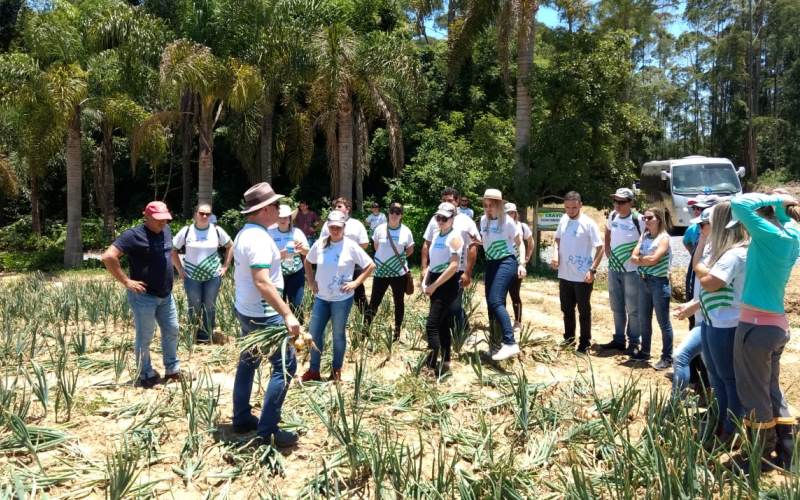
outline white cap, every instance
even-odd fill
[[[454,217],[456,211],[456,207],[452,203],[444,202],[439,205],[437,210],[436,215],[441,215],[450,218]]]
[[[292,210],[290,206],[285,204],[280,204],[282,205],[279,205],[278,217],[282,218],[289,217],[292,215]]]
[[[483,199],[487,199],[503,201],[501,190],[490,188],[485,190],[483,197]]]
[[[714,207],[710,207],[705,208],[701,213],[701,215],[690,220],[690,224],[695,224],[706,223],[710,222],[711,215]]]
[[[347,217],[342,211],[334,210],[328,213],[327,220],[327,224],[330,226],[339,226],[343,227],[347,221]]]
[[[506,203],[505,204],[504,209],[505,213],[513,212],[517,212],[517,208],[515,204],[510,202]]]

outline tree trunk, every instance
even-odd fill
[[[64,268],[73,268],[81,265],[83,252],[81,235],[82,179],[81,137],[80,118],[80,107],[76,106],[68,128],[66,140],[67,204],[67,229],[64,253]]]
[[[113,160],[113,128],[104,117],[101,124],[102,141],[100,147],[100,151],[94,163],[95,191],[103,223],[103,235],[106,242],[112,241],[114,236],[115,217],[114,208],[114,183]]]
[[[267,98],[263,112],[259,142],[259,181],[272,183],[272,143],[273,137],[275,100],[271,98]]]
[[[181,106],[181,148],[182,190],[182,200],[181,207],[184,217],[191,217],[193,210],[192,201],[192,192],[193,180],[191,160],[193,132],[193,125],[196,115],[195,108],[196,100],[191,92],[187,91],[182,95]]]
[[[524,206],[529,197],[528,184],[528,179],[530,167],[529,162],[530,157],[529,152],[530,145],[531,113],[532,102],[528,87],[534,48],[535,32],[535,17],[538,10],[538,0],[527,0],[522,2],[517,33],[517,42],[518,46],[517,65],[515,127],[515,193],[517,201]]]
[[[213,118],[213,105],[207,106],[201,103],[199,125],[200,132],[198,170],[198,204],[208,203],[212,204],[213,188],[213,132],[212,128]]]
[[[449,34],[453,23],[455,21],[457,5],[458,1],[456,0],[449,0],[448,3],[447,20],[447,24],[448,32]]]
[[[30,177],[30,195],[31,205],[32,227],[32,232],[38,236],[42,236],[42,219],[40,203],[39,180],[37,175],[31,170]]]
[[[356,106],[354,136],[354,166],[356,179],[355,186],[355,205],[358,209],[363,210],[363,187],[364,177],[369,169],[368,146],[368,127],[362,106]]]
[[[352,200],[353,192],[353,116],[352,100],[349,97],[342,105],[338,111],[337,115],[338,127],[339,177],[339,191],[338,196]]]

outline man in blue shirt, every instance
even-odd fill
[[[143,223],[122,233],[102,255],[102,261],[114,278],[125,286],[135,325],[135,342],[134,346],[138,372],[138,377],[135,385],[150,389],[162,379],[152,366],[149,349],[157,323],[161,332],[161,342],[165,372],[164,381],[181,379],[177,353],[178,335],[179,331],[176,308],[172,293],[173,281],[173,272],[171,259],[172,239],[168,223],[172,218],[164,202],[154,201],[145,206]],[[124,255],[128,256],[130,277],[122,270],[120,258]]]

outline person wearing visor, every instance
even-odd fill
[[[317,240],[308,253],[304,264],[306,280],[315,295],[309,326],[309,332],[317,348],[311,351],[309,370],[301,377],[303,381],[321,381],[321,355],[325,346],[324,337],[325,329],[330,321],[332,327],[333,359],[330,380],[340,381],[346,346],[346,326],[356,291],[372,274],[376,266],[361,246],[345,235],[348,218],[346,214],[338,210],[333,210],[328,215],[326,223],[327,235]],[[357,276],[355,272],[356,266],[364,270]]]
[[[302,307],[305,279],[303,262],[304,256],[309,252],[309,243],[303,231],[292,224],[292,210],[289,205],[281,204],[278,211],[278,224],[269,228],[268,232],[277,246],[281,256],[281,270],[284,281],[283,300],[289,303],[302,325]]]
[[[406,289],[410,277],[407,259],[414,251],[414,240],[410,229],[402,223],[403,206],[397,202],[390,204],[388,222],[377,226],[373,234],[373,244],[375,249],[374,260],[376,268],[373,280],[370,302],[367,314],[367,322],[371,324],[387,290],[391,288],[394,307],[394,326],[393,337],[396,342],[400,338],[405,309],[404,301]]]

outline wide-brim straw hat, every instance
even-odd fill
[[[244,193],[245,207],[240,213],[245,214],[249,214],[275,202],[284,197],[283,195],[275,193],[269,183],[261,182],[251,187]]]
[[[503,201],[503,199],[501,191],[497,189],[490,188],[485,190],[483,197],[483,199],[487,199],[494,200]]]

